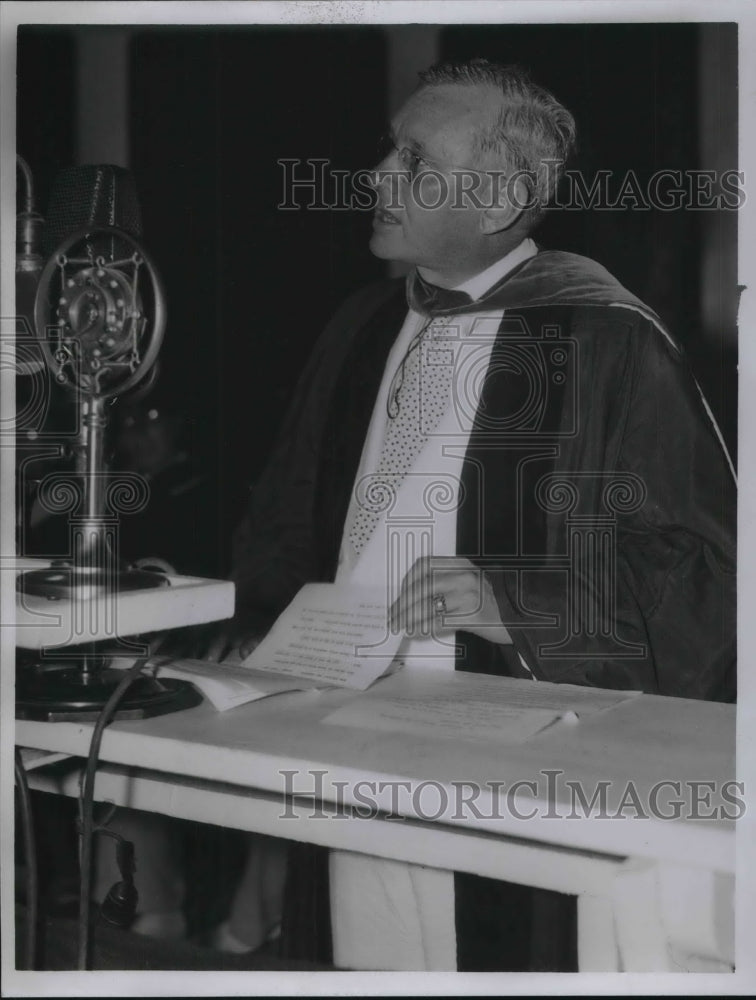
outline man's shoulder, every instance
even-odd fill
[[[591,258],[568,252],[552,250],[540,250],[537,254],[527,260],[513,272],[492,288],[484,297],[486,305],[496,305],[506,308],[522,308],[558,305],[614,306],[621,305],[645,311],[650,317],[656,314],[622,284],[607,268]]]
[[[650,326],[663,336],[670,346],[677,346],[665,325],[653,309],[626,288],[607,268],[590,258],[564,251],[541,250],[490,290],[479,303],[487,309],[503,310],[510,313],[523,310],[555,311],[576,317],[592,325]]]

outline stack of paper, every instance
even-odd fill
[[[638,692],[599,690],[573,685],[548,683],[464,672],[442,672],[420,667],[407,667],[402,672],[380,681],[372,689],[324,718],[325,723],[391,732],[477,742],[521,742],[555,723],[574,724],[580,718],[615,706]]]

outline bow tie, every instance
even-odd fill
[[[422,315],[433,316],[445,315],[451,312],[462,310],[473,302],[471,296],[461,291],[442,288],[425,281],[415,269],[407,277],[407,283],[406,287],[408,304],[414,310]]]

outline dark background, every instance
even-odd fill
[[[354,289],[385,274],[385,265],[368,254],[370,215],[340,211],[280,211],[283,157],[328,158],[334,168],[355,169],[373,165],[375,145],[389,115],[389,39],[383,27],[329,27],[131,28],[129,52],[129,149],[144,219],[144,243],[159,266],[166,287],[169,319],[156,397],[184,406],[191,415],[191,457],[211,485],[201,516],[216,555],[207,573],[222,574],[227,570],[230,535],[248,488],[263,464],[304,361],[331,311]],[[717,144],[717,111],[706,120],[700,112],[702,31],[714,32],[723,66],[733,67],[737,58],[736,25],[667,24],[445,26],[437,37],[440,57],[482,55],[522,65],[574,112],[578,122],[579,156],[574,166],[590,177],[598,170],[634,171],[642,182],[658,169],[698,170],[704,137]],[[735,286],[722,287],[722,323],[705,326],[701,311],[704,224],[707,242],[730,252],[735,232],[730,212],[552,211],[536,237],[542,245],[595,257],[658,312],[685,345],[732,451],[736,442],[736,333],[730,321]],[[34,173],[42,213],[55,172],[77,161],[77,40],[86,27],[29,26],[18,29],[18,148]],[[736,147],[722,130],[726,169],[736,169]],[[737,99],[733,88],[721,95],[723,115]]]

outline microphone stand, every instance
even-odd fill
[[[153,373],[164,328],[164,298],[158,276],[149,258],[133,237],[112,227],[86,229],[65,240],[45,266],[37,291],[35,306],[35,328],[45,360],[57,383],[76,393],[80,419],[74,478],[56,473],[48,477],[48,499],[59,504],[58,512],[69,512],[70,559],[53,561],[49,568],[26,571],[17,578],[17,591],[28,598],[70,602],[73,623],[80,627],[88,612],[90,621],[106,622],[107,644],[86,639],[86,629],[73,626],[72,632],[83,636],[74,664],[70,654],[41,655],[30,665],[22,665],[17,675],[17,718],[82,720],[95,719],[122,677],[122,671],[109,668],[108,645],[117,637],[117,603],[121,593],[171,585],[164,573],[122,567],[118,561],[117,514],[129,512],[149,497],[145,482],[133,474],[108,475],[104,454],[108,401]],[[135,682],[124,699],[117,717],[140,718],[186,707],[202,700],[192,685],[180,681],[143,678]],[[114,260],[108,261],[93,248],[106,237]],[[151,292],[152,324],[145,314],[144,296]],[[141,271],[146,271],[150,282],[139,281]],[[134,654],[134,646],[121,650],[125,655]],[[134,252],[121,255],[124,244]]]

